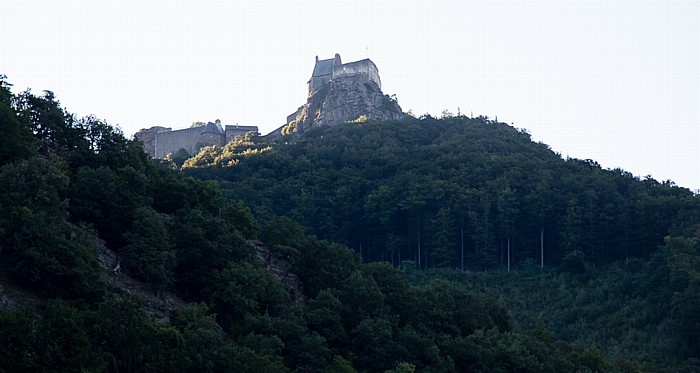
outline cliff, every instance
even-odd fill
[[[400,119],[404,117],[402,110],[395,99],[384,94],[376,83],[365,76],[357,75],[336,78],[332,80],[319,90],[312,93],[305,104],[300,107],[296,112],[288,117],[288,124],[274,131],[268,136],[274,139],[286,135],[294,135],[314,127],[331,126],[354,121],[372,120],[376,121]]]

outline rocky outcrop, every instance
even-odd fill
[[[30,309],[34,309],[41,304],[41,299],[35,295],[14,285],[11,281],[9,281],[0,275],[0,311],[16,311],[23,308]]]
[[[299,133],[314,127],[331,126],[348,122],[372,120],[376,121],[402,119],[404,115],[396,99],[384,94],[376,83],[364,76],[355,75],[333,79],[321,89],[312,93],[305,104],[299,108],[289,123],[271,134],[284,135],[291,135]]]
[[[145,313],[157,322],[162,325],[166,324],[175,312],[185,307],[186,303],[174,294],[168,291],[161,291],[155,292],[153,288],[149,285],[136,280],[121,272],[120,267],[120,261],[117,254],[105,247],[104,243],[100,242],[98,248],[98,260],[102,268],[101,279],[107,286],[111,292],[123,295],[132,295],[142,300]]]
[[[296,305],[303,305],[305,301],[303,290],[303,285],[297,275],[291,272],[292,264],[289,257],[278,253],[272,252],[260,241],[250,240],[250,244],[254,246],[257,256],[264,265],[266,270],[279,282],[285,286],[289,295]]]
[[[97,258],[102,270],[99,278],[106,286],[109,292],[121,295],[132,295],[143,301],[144,312],[162,326],[168,322],[173,313],[185,307],[186,303],[172,293],[167,291],[154,292],[153,288],[149,285],[136,280],[121,272],[119,258],[113,251],[108,249],[101,240],[96,240]],[[24,308],[35,309],[48,299],[14,285],[0,274],[0,310],[13,311]]]

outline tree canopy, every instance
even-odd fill
[[[12,94],[5,79],[0,77],[0,297],[0,371],[237,371],[430,372],[693,371],[698,369],[699,219],[698,197],[670,183],[636,178],[621,170],[604,170],[592,161],[563,160],[544,145],[531,142],[526,132],[487,119],[452,116],[439,120],[428,117],[383,123],[364,122],[310,131],[291,143],[270,143],[252,134],[220,148],[209,147],[187,160],[149,160],[141,146],[104,121],[91,116],[79,119],[65,110],[51,92]],[[113,286],[114,276],[124,276],[148,291],[131,293]],[[174,305],[171,313],[156,319],[151,302],[157,300]],[[113,252],[122,271],[117,274],[101,259]],[[19,301],[4,302],[6,289],[22,295]],[[544,270],[538,261],[544,247]]]

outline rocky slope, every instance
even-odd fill
[[[271,252],[261,241],[250,240],[250,244],[254,246],[256,251],[257,256],[264,265],[266,270],[279,282],[285,286],[290,297],[296,305],[303,305],[305,301],[303,290],[303,285],[296,274],[291,272],[292,263],[289,258],[278,253]]]
[[[98,241],[97,250],[97,258],[102,270],[100,279],[106,286],[108,291],[115,294],[135,296],[143,301],[144,312],[161,325],[166,324],[173,313],[185,307],[186,303],[172,292],[164,291],[154,292],[153,288],[147,284],[136,280],[120,271],[121,261],[116,253],[106,248],[104,242]],[[280,254],[271,252],[262,242],[252,240],[250,244],[255,247],[257,256],[269,273],[278,281],[285,286],[290,297],[296,305],[304,305],[303,285],[297,276],[291,272],[291,263],[288,258]],[[34,309],[44,303],[46,300],[29,291],[15,285],[0,274],[0,310],[15,311],[22,308]]]
[[[372,120],[376,121],[402,119],[404,115],[395,98],[385,95],[375,82],[350,76],[334,79],[328,85],[311,95],[305,104],[298,109],[294,120],[274,131],[267,136],[272,139],[276,139],[284,135],[294,135],[315,127],[338,125],[346,122]]]

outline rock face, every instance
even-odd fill
[[[266,270],[279,282],[285,286],[289,295],[296,305],[303,305],[305,301],[303,290],[303,285],[297,275],[291,272],[292,265],[288,258],[278,253],[271,252],[261,241],[250,240],[250,244],[254,246],[256,251],[257,256],[264,265]]]
[[[102,268],[101,279],[107,286],[108,290],[114,293],[122,295],[132,295],[140,298],[143,302],[144,312],[158,323],[164,326],[169,320],[173,313],[185,307],[186,303],[174,294],[168,291],[160,291],[157,295],[149,285],[133,279],[120,271],[120,261],[116,253],[106,248],[103,242],[99,242],[97,259]]]
[[[377,121],[402,119],[404,115],[395,98],[384,94],[381,89],[377,67],[369,59],[340,65],[340,58],[337,54],[335,60],[316,60],[316,66],[309,82],[309,95],[307,102],[286,118],[288,123],[267,135],[268,139],[277,140],[286,135],[296,135],[314,127],[331,126],[356,121],[365,121],[370,120]]]
[[[290,122],[285,128],[284,134],[294,134],[314,127],[338,125],[346,122],[372,120],[377,120],[375,121],[401,119],[404,115],[396,100],[384,94],[375,82],[365,79],[359,79],[353,76],[336,78],[331,81],[322,89],[312,94],[305,105],[299,108],[295,120]]]

